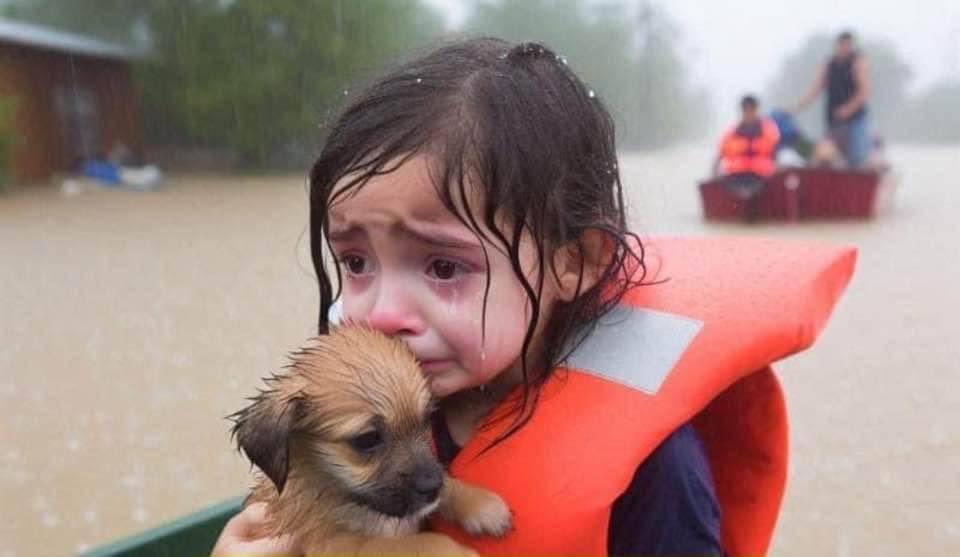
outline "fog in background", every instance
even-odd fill
[[[851,29],[873,67],[874,91],[871,101],[878,132],[891,141],[960,142],[960,23],[960,4],[947,0],[923,0],[909,5],[856,1],[840,3],[818,0],[799,5],[740,0],[725,3],[579,0],[451,0],[277,1],[223,0],[127,2],[123,0],[6,0],[0,9],[7,17],[51,25],[134,46],[145,54],[134,65],[146,141],[162,159],[163,148],[212,150],[225,156],[239,169],[304,168],[319,142],[321,126],[349,95],[349,90],[384,66],[452,36],[491,34],[514,40],[542,40],[562,55],[609,106],[617,121],[622,149],[659,148],[683,142],[714,143],[717,130],[732,123],[740,94],[757,93],[768,109],[797,101],[840,30]],[[819,131],[822,109],[810,107],[801,120],[811,134]]]
[[[902,109],[904,102],[923,114],[896,129],[895,136],[912,139],[939,137],[958,141],[957,131],[935,130],[927,134],[927,127],[957,129],[960,106],[960,2],[949,0],[921,0],[911,3],[863,0],[844,1],[814,0],[798,3],[733,0],[725,2],[704,2],[697,0],[674,0],[667,2],[605,2],[601,0],[582,2],[600,9],[622,5],[640,9],[647,4],[659,8],[677,25],[672,40],[691,82],[706,88],[714,111],[712,132],[738,116],[737,99],[746,92],[757,93],[767,106],[796,101],[813,76],[810,68],[828,52],[836,35],[845,29],[854,32],[866,56],[881,55],[876,95],[899,98],[891,105]],[[476,3],[469,0],[429,0],[446,15],[449,27],[463,27]],[[819,107],[810,107],[806,113],[814,113],[817,126],[822,119]],[[884,86],[894,89],[893,94],[884,90]]]

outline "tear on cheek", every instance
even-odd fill
[[[479,289],[468,280],[460,280],[462,281],[440,282],[435,282],[434,291],[441,300],[458,308],[468,309],[472,309],[475,304],[482,306],[482,289]]]
[[[484,316],[485,309],[482,300],[472,303],[468,311],[469,311],[469,317],[472,326],[476,328],[478,334],[483,336]]]

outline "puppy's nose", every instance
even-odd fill
[[[433,466],[427,467],[419,467],[415,472],[413,478],[413,487],[415,491],[426,499],[432,500],[438,496],[443,482],[442,472],[439,467]]]

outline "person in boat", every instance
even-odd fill
[[[780,132],[775,122],[771,118],[759,116],[759,102],[754,95],[746,95],[739,101],[742,114],[739,122],[727,130],[722,139],[713,167],[714,175],[741,176],[761,181],[775,172],[776,168],[774,157],[776,149],[780,141]]]
[[[422,363],[438,402],[432,425],[438,457],[455,475],[493,472],[510,485],[485,484],[509,502],[516,526],[509,539],[473,539],[432,520],[434,528],[503,555],[708,555],[764,553],[774,521],[723,521],[706,446],[691,420],[715,393],[730,383],[723,374],[709,375],[701,360],[680,358],[705,322],[698,320],[680,345],[674,323],[693,323],[694,318],[676,317],[658,329],[663,340],[650,340],[645,313],[623,324],[626,336],[610,336],[622,362],[601,368],[586,359],[577,364],[588,369],[625,370],[622,381],[584,378],[602,390],[582,392],[571,372],[573,350],[627,294],[645,293],[643,248],[647,243],[628,229],[617,162],[614,123],[599,97],[546,45],[486,38],[453,42],[397,67],[351,97],[330,128],[310,175],[310,235],[320,292],[317,333],[328,331],[333,300],[342,299],[341,316],[405,341]],[[270,518],[261,505],[251,505],[224,527],[214,555],[302,554],[295,539],[259,537]],[[679,400],[653,397],[642,377],[666,376],[673,363],[638,366],[642,359],[624,346],[637,348],[652,361],[690,361],[689,382],[670,390]],[[775,485],[761,478],[743,492],[750,500],[780,501]],[[405,519],[378,513],[362,500],[352,512],[383,521],[385,531]],[[345,457],[366,463],[373,453],[352,455],[346,439]],[[706,353],[742,353],[737,347],[710,347]],[[749,549],[722,543],[743,539],[755,540]],[[293,438],[293,430],[278,432],[278,444]],[[743,506],[736,502],[725,510],[735,517]],[[693,248],[696,269],[701,269],[703,255]],[[692,411],[673,421],[688,400]],[[511,132],[510,125],[523,121],[522,133]],[[556,455],[583,456],[577,463]],[[628,307],[610,316],[633,315]],[[746,364],[751,372],[767,365]],[[765,330],[748,337],[766,338]],[[597,360],[610,352],[600,348]]]
[[[860,168],[865,166],[872,150],[872,136],[870,130],[867,101],[870,91],[870,72],[866,58],[855,46],[853,32],[845,31],[837,36],[833,55],[820,66],[808,91],[789,111],[796,115],[818,98],[821,92],[826,90],[827,99],[825,115],[827,128],[826,136],[815,149],[810,163],[821,165],[835,165],[841,155],[844,165],[853,168]]]
[[[775,150],[775,159],[778,166],[805,166],[809,161],[813,152],[814,144],[804,132],[789,112],[781,109],[776,109],[770,112],[770,117],[776,125],[780,134],[780,139]]]
[[[722,175],[731,193],[748,204],[748,218],[756,214],[758,197],[763,188],[766,179],[776,171],[775,153],[780,140],[780,133],[773,119],[759,115],[759,103],[756,97],[748,94],[741,98],[740,107],[742,112],[741,120],[724,134],[713,167],[713,175]]]

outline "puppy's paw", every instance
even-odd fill
[[[462,482],[452,478],[447,478],[440,506],[440,513],[447,519],[458,524],[471,535],[478,536],[487,535],[501,537],[512,529],[512,517],[511,512],[505,501],[499,496],[491,491]]]
[[[492,492],[481,489],[476,489],[471,507],[461,518],[461,526],[469,533],[474,536],[487,536],[502,537],[512,529],[512,514],[505,501],[499,496]]]

